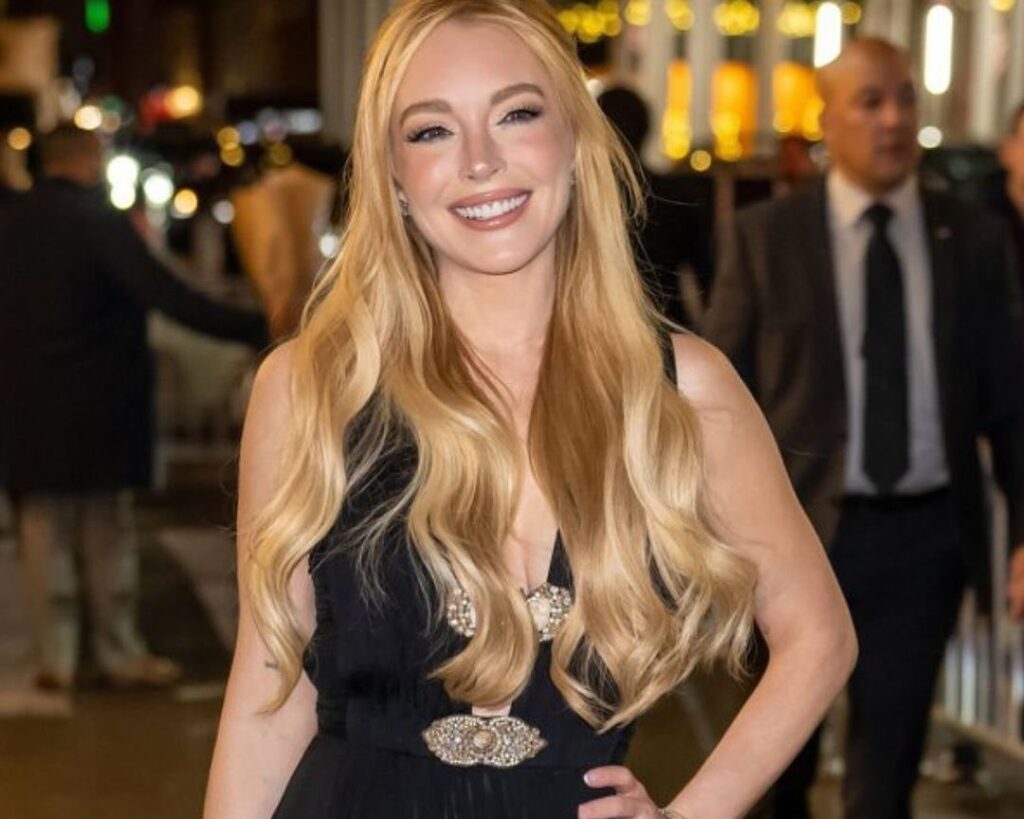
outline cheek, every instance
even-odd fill
[[[395,151],[395,179],[398,186],[412,202],[423,202],[437,196],[440,190],[452,176],[452,159],[449,152],[444,152],[418,146],[400,145]]]
[[[573,161],[573,151],[571,141],[561,129],[556,128],[538,129],[531,134],[523,137],[510,144],[508,159],[514,159],[516,164],[539,179],[545,181],[557,180],[561,176],[568,177]]]

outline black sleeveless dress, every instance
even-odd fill
[[[472,712],[468,704],[450,700],[439,681],[428,679],[429,672],[461,649],[465,640],[443,622],[431,629],[431,600],[425,599],[414,574],[416,557],[398,527],[387,537],[379,574],[388,596],[380,603],[364,596],[346,538],[381,503],[396,495],[410,477],[415,461],[414,448],[406,444],[381,461],[361,489],[351,492],[332,531],[309,555],[316,605],[316,628],[305,655],[305,669],[317,690],[318,731],[290,779],[273,819],[575,819],[580,804],[614,792],[587,787],[582,775],[592,767],[623,763],[633,727],[598,734],[568,706],[550,679],[551,642],[542,642],[528,685],[511,706],[511,715],[538,730],[547,745],[534,756],[511,767],[457,766],[441,761],[429,748],[420,733],[439,718]],[[547,582],[572,590],[572,579],[560,536],[553,551]]]

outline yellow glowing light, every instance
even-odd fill
[[[856,2],[844,2],[841,7],[841,14],[842,20],[845,25],[856,25],[862,20],[862,10],[860,4]]]
[[[667,68],[666,107],[662,120],[662,149],[667,158],[676,160],[684,158],[689,152],[691,147],[692,131],[689,113],[692,91],[692,78],[689,64],[682,60],[674,60]]]
[[[813,36],[815,31],[815,10],[812,6],[804,2],[789,0],[783,7],[777,21],[777,27],[780,33],[789,38],[808,38]]]
[[[703,150],[698,150],[693,152],[690,158],[690,165],[693,170],[702,173],[710,169],[713,161],[711,154],[707,151]]]
[[[627,23],[633,26],[644,26],[650,23],[651,17],[651,7],[650,0],[629,0],[624,11],[624,17]]]
[[[822,133],[820,125],[821,115],[824,109],[824,103],[820,96],[815,92],[814,96],[804,112],[801,125],[804,137],[813,141],[819,141],[822,137]]]
[[[246,156],[244,149],[238,144],[231,146],[222,148],[220,153],[221,161],[226,165],[233,167],[239,167],[244,163]]]
[[[990,5],[996,12],[1006,12],[1010,11],[1014,8],[1016,0],[989,0]]]
[[[777,132],[785,134],[798,133],[808,137],[806,123],[813,122],[812,131],[816,131],[821,102],[816,90],[813,69],[803,64],[791,61],[782,61],[774,67],[772,75],[772,84],[774,108],[773,126]]]
[[[607,37],[616,37],[622,32],[622,20],[617,16],[613,17],[605,17],[604,34]]]
[[[557,14],[560,23],[569,35],[575,35],[579,25],[579,16],[575,9],[564,9]]]
[[[583,16],[577,30],[577,36],[581,42],[588,43],[596,42],[603,36],[605,29],[605,16],[595,10],[589,10]]]
[[[717,28],[724,36],[742,36],[749,35],[757,31],[760,23],[760,13],[750,0],[727,0],[717,4],[714,10],[714,20]]]
[[[664,9],[666,15],[675,28],[680,31],[687,31],[691,29],[694,23],[694,16],[691,4],[688,0],[665,0]]]
[[[175,195],[173,199],[173,208],[176,215],[183,217],[189,217],[195,214],[198,208],[199,203],[197,194],[192,190],[188,188],[181,188]]]
[[[99,107],[94,105],[83,105],[75,113],[73,119],[75,125],[82,130],[93,131],[99,129],[103,122],[103,113]]]
[[[202,95],[195,87],[187,85],[180,85],[168,91],[165,99],[167,110],[173,118],[186,118],[196,115],[201,111],[203,103]]]
[[[240,134],[237,128],[231,126],[227,126],[220,129],[217,133],[216,138],[218,143],[221,148],[225,149],[240,146]]]
[[[756,130],[757,100],[757,79],[753,66],[739,61],[729,61],[720,64],[712,73],[712,106],[710,122],[715,141],[715,154],[726,160],[738,159],[751,151],[753,147],[753,136]]]
[[[18,126],[10,130],[7,136],[7,141],[10,148],[16,151],[23,151],[28,149],[32,143],[32,136],[28,129]]]

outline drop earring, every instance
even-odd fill
[[[404,218],[407,218],[410,214],[409,201],[401,197],[398,198],[401,213]]]

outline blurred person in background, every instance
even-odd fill
[[[235,210],[232,231],[243,266],[258,295],[274,339],[287,338],[298,329],[302,309],[312,288],[316,275],[324,265],[326,247],[320,242],[326,235],[330,242],[340,226],[332,223],[345,154],[339,147],[327,145],[315,146],[300,143],[294,146],[295,158],[285,167],[267,169],[250,184],[234,188],[230,197]]]
[[[711,280],[712,267],[710,249],[710,196],[699,191],[703,178],[657,174],[642,164],[642,151],[650,130],[650,111],[644,100],[632,90],[624,87],[611,87],[598,97],[599,106],[616,128],[635,158],[645,191],[646,214],[638,234],[633,236],[640,272],[655,303],[666,317],[681,326],[690,327],[695,325]],[[687,299],[683,281],[687,276],[695,278],[698,292],[696,299]]]
[[[1017,248],[1021,268],[1024,269],[1024,103],[1020,103],[1010,120],[1010,126],[999,147],[999,160],[1005,171],[1005,181],[997,205],[1000,211],[1006,217]]]
[[[728,354],[758,400],[781,447],[790,476],[831,557],[857,628],[861,656],[848,686],[849,714],[843,796],[847,818],[907,819],[937,675],[958,611],[965,581],[972,580],[985,598],[991,556],[977,436],[986,436],[992,445],[997,476],[1010,505],[1013,543],[1024,544],[1024,356],[1018,283],[1005,231],[999,221],[958,200],[923,191],[918,182],[918,103],[907,53],[883,40],[853,41],[818,77],[825,108],[821,122],[832,165],[826,179],[804,191],[739,213],[721,245],[721,260],[704,330],[707,338]],[[807,791],[817,773],[817,733],[776,785],[774,800],[778,819],[808,817]],[[1013,588],[1013,613],[1022,614],[1024,590],[1019,582]],[[1024,548],[1012,555],[1016,577],[1024,570]]]
[[[796,192],[813,182],[821,176],[820,170],[814,159],[814,143],[801,136],[789,134],[779,139],[777,146],[778,154],[778,175],[775,192],[778,196]]]
[[[42,179],[29,191],[0,198],[0,450],[6,459],[4,479],[15,505],[16,533],[32,640],[35,683],[42,688],[67,690],[74,684],[79,654],[79,584],[75,558],[80,554],[84,595],[88,603],[92,653],[99,671],[112,685],[169,684],[181,675],[175,662],[150,654],[136,624],[138,568],[129,490],[149,487],[154,443],[153,370],[146,334],[146,311],[155,309],[198,331],[260,347],[268,337],[261,315],[220,305],[188,287],[157,261],[125,216],[109,207],[100,184],[104,167],[102,143],[96,136],[67,125],[44,137],[41,145]]]

